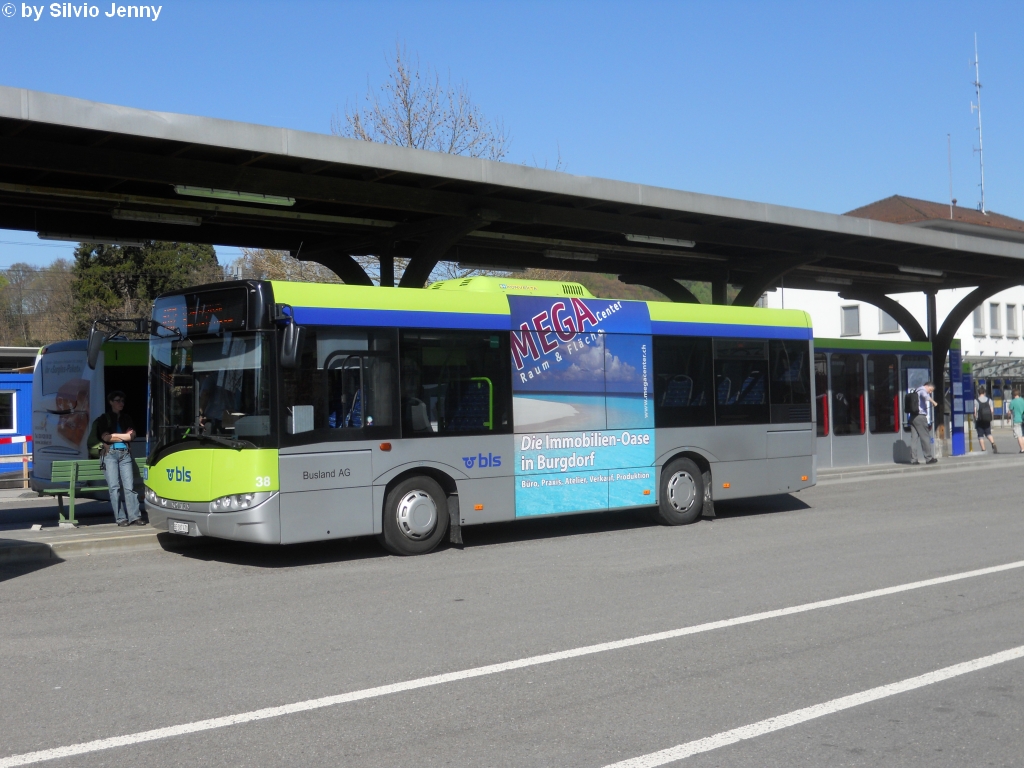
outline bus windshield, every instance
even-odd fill
[[[270,414],[270,372],[268,368],[269,337],[259,332],[239,333],[225,331],[217,336],[183,339],[165,336],[153,336],[150,342],[152,415],[150,422],[150,457],[157,457],[160,451],[184,440],[236,448],[253,447],[272,447],[273,429]]]

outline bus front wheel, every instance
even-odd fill
[[[393,487],[386,498],[380,541],[387,550],[397,555],[408,555],[425,554],[435,549],[442,540],[448,528],[449,514],[446,496],[438,483],[429,477],[417,476],[405,479]]]
[[[655,513],[656,521],[666,525],[679,525],[690,524],[698,520],[702,515],[705,492],[702,473],[695,463],[689,459],[681,458],[670,462],[662,469],[659,503]]]

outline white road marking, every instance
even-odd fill
[[[742,741],[776,731],[857,706],[947,680],[951,678],[1024,657],[1024,645],[1011,649],[937,670],[901,681],[881,686],[788,713],[697,740],[609,765],[604,768],[654,768]]]
[[[1024,560],[815,602],[718,621],[577,648],[417,679],[279,706],[140,732],[0,758],[0,768],[8,768],[99,751],[278,717],[411,690],[445,684],[608,651],[622,649],[735,626],[841,605],[1015,569],[1024,568]]]

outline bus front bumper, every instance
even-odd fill
[[[228,512],[209,512],[207,503],[170,502],[183,507],[196,507],[200,509],[175,509],[147,503],[146,510],[151,525],[158,529],[179,535],[202,536],[265,544],[279,544],[281,540],[279,493],[275,492],[269,499],[248,509]],[[187,524],[187,534],[181,524]]]

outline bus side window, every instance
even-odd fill
[[[768,349],[768,340],[740,339],[714,339],[714,361],[716,404],[716,425],[765,424],[770,422],[770,408],[767,395]]]
[[[410,330],[401,332],[400,392],[402,431],[405,437],[441,434],[483,434],[511,432],[511,376],[508,332]]]
[[[653,336],[653,358],[655,425],[659,427],[676,427],[709,426],[714,424],[714,394],[711,338],[675,336]]]
[[[837,436],[846,435],[864,435],[866,410],[865,397],[864,362],[862,353],[846,354],[832,353],[831,360],[833,434]]]
[[[895,355],[869,354],[867,360],[868,396],[868,427],[871,434],[899,432],[901,423],[902,403],[899,395],[897,379],[897,359]]]
[[[776,423],[802,423],[811,421],[809,342],[801,340],[769,340],[770,366],[770,382],[771,422]]]
[[[284,408],[286,435],[305,435],[300,442],[367,438],[372,434],[385,436],[381,431],[395,428],[395,333],[388,330],[321,327],[307,327],[297,369],[282,371],[282,404]]]
[[[815,378],[816,416],[816,432],[818,437],[829,436],[829,399],[827,359],[825,353],[815,353],[814,358]]]

